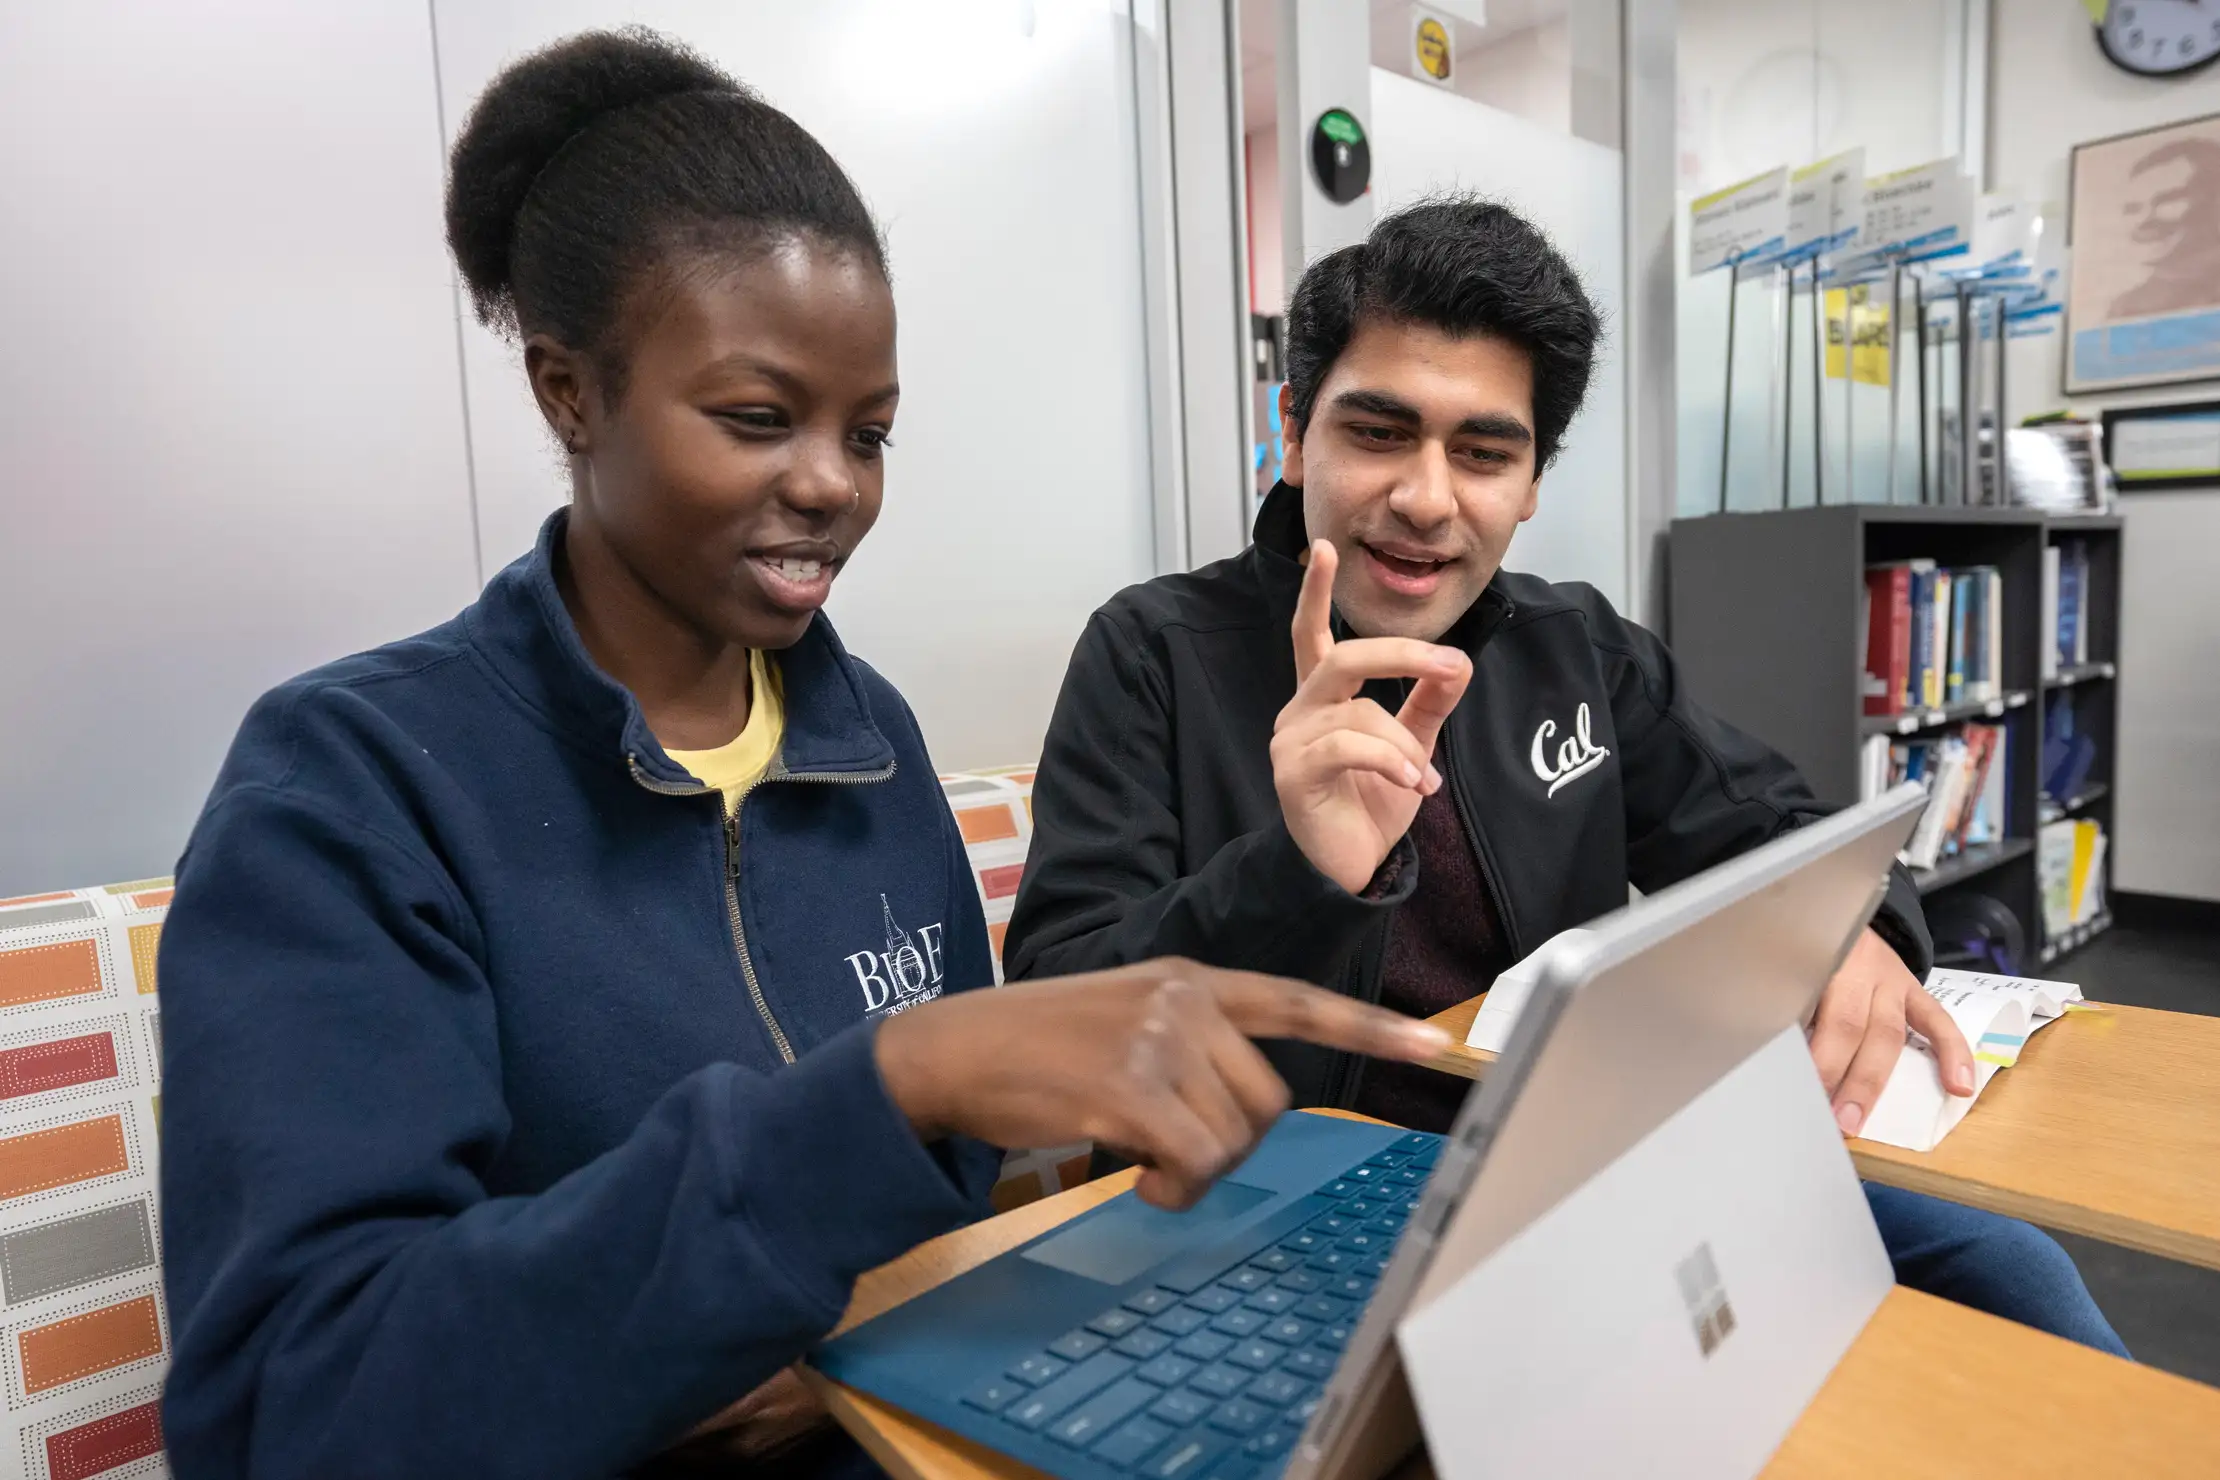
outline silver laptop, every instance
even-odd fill
[[[1417,1444],[1421,1414],[1436,1472],[1446,1480],[1499,1475],[1751,1476],[1761,1469],[1891,1287],[1893,1273],[1807,1051],[1803,1025],[1886,889],[1888,869],[1926,802],[1921,788],[1912,785],[1812,825],[1599,921],[1547,963],[1500,1060],[1465,1102],[1419,1205],[1286,1470],[1287,1480],[1373,1480]]]

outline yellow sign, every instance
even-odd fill
[[[1886,387],[1890,381],[1890,315],[1887,301],[1873,297],[1869,284],[1828,291],[1825,295],[1826,338],[1825,373],[1830,380],[1845,378],[1846,343],[1849,375],[1858,383]]]
[[[1453,52],[1449,22],[1431,13],[1414,9],[1412,35],[1412,74],[1437,83],[1447,84],[1452,80]]]

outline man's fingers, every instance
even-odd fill
[[[1472,670],[1469,660],[1465,660],[1455,673],[1433,672],[1419,678],[1395,717],[1430,753],[1443,724],[1461,699],[1470,681]]]
[[[1402,678],[1462,681],[1470,677],[1470,658],[1455,648],[1408,638],[1359,638],[1332,644],[1320,663],[1305,677],[1294,702],[1299,704],[1323,705],[1352,699],[1366,682],[1376,679]]]
[[[1323,539],[1311,542],[1310,557],[1301,586],[1292,626],[1294,652],[1298,684],[1304,682],[1334,648],[1330,622],[1332,595],[1338,560],[1334,545]]]
[[[1906,994],[1906,1015],[1908,1024],[1928,1040],[1935,1056],[1943,1085],[1948,1092],[1960,1096],[1973,1095],[1976,1079],[1976,1067],[1971,1048],[1947,1010],[1923,989]]]
[[[1428,1023],[1308,985],[1252,973],[1216,972],[1210,980],[1225,1016],[1245,1035],[1252,1038],[1291,1038],[1376,1058],[1422,1062],[1437,1056],[1449,1046],[1449,1036]]]
[[[1420,791],[1427,774],[1396,745],[1384,739],[1350,730],[1334,730],[1298,750],[1286,775],[1287,782],[1300,787],[1322,784],[1350,771],[1374,773],[1393,785]]]
[[[1868,1020],[1866,1032],[1841,1082],[1832,1098],[1837,1122],[1845,1135],[1857,1135],[1890,1077],[1906,1045],[1905,1027],[1901,1014],[1878,1002]]]
[[[1869,983],[1852,983],[1839,976],[1822,999],[1810,1039],[1810,1051],[1823,1088],[1832,1099],[1864,1039],[1871,1005],[1872,990]]]

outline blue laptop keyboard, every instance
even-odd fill
[[[1041,1435],[1114,1469],[1160,1480],[1254,1480],[1279,1473],[1359,1320],[1437,1156],[1440,1137],[1412,1133],[1317,1189],[1337,1203],[1292,1232],[1266,1232],[1247,1250],[1229,1248],[1213,1269],[1181,1268],[1166,1281],[1129,1297],[962,1395],[962,1402],[1021,1431]]]

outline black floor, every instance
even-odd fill
[[[2220,1386],[2220,1273],[2060,1232],[2057,1236],[2078,1262],[2089,1288],[2131,1351],[2142,1362]],[[2120,925],[2043,974],[2079,983],[2091,999],[2182,1012],[2220,1015],[2220,928],[2180,911],[2137,910],[2123,899]]]

